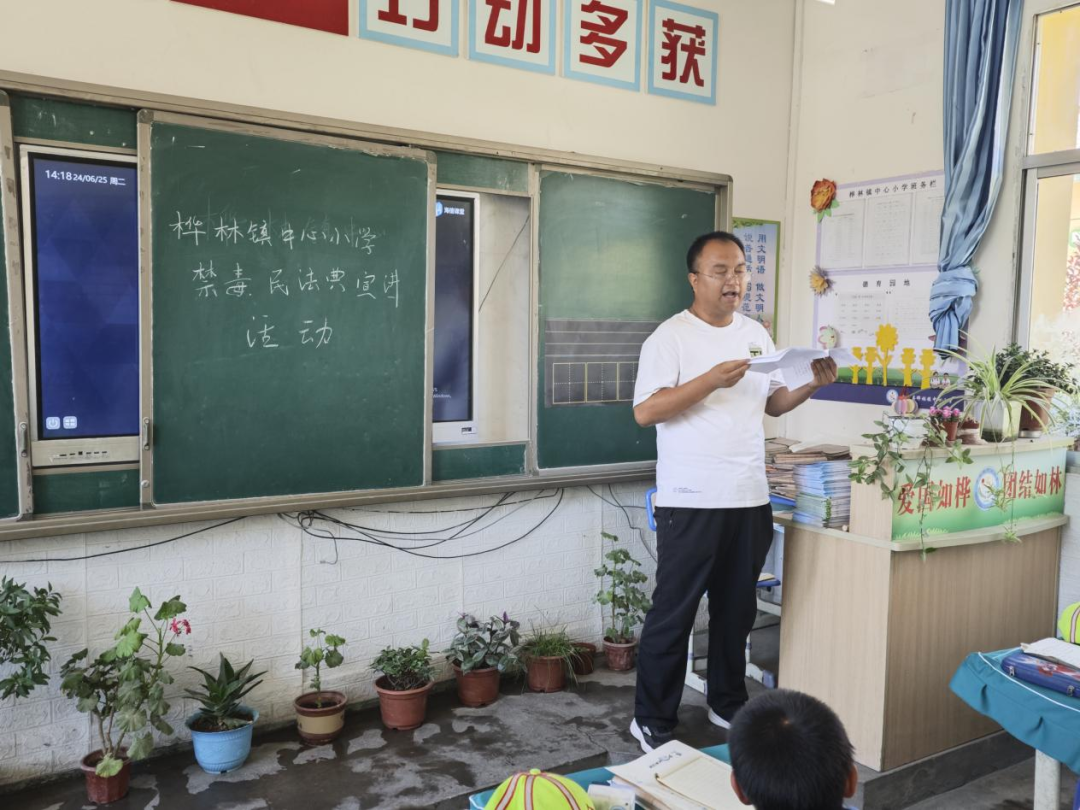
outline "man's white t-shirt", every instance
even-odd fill
[[[657,426],[657,506],[700,508],[737,508],[762,506],[770,500],[765,468],[763,420],[767,398],[782,385],[777,375],[749,372],[734,387],[718,389],[696,405]],[[776,351],[768,331],[760,324],[738,313],[727,327],[714,327],[685,310],[663,322],[642,346],[633,401],[635,407],[661,389],[675,387],[697,378],[721,362],[750,358],[753,353],[770,354]]]

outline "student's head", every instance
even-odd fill
[[[822,702],[810,696],[789,690],[775,690],[758,695],[737,713],[728,736],[732,766],[732,786],[743,803],[754,806],[758,810],[841,810],[844,799],[853,796],[858,785],[852,747],[837,715]]]
[[[695,305],[704,315],[726,321],[740,306],[746,291],[747,271],[744,245],[739,238],[729,232],[717,231],[700,236],[694,240],[687,253],[688,278],[694,292]]]

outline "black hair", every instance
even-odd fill
[[[848,778],[853,764],[853,749],[841,721],[829,707],[813,697],[791,690],[776,690],[763,693],[749,702],[736,714],[728,738],[732,768],[736,780],[744,794],[757,810],[841,810]]]
[[[688,271],[692,273],[696,272],[696,262],[707,244],[713,241],[719,241],[734,244],[741,250],[745,258],[746,253],[745,247],[741,239],[732,233],[724,231],[715,231],[700,236],[695,239],[689,248],[686,259]]]

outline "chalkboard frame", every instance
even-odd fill
[[[14,514],[9,514],[10,507],[3,507],[3,517],[21,519],[33,512],[32,472],[30,452],[28,376],[26,358],[26,336],[23,303],[23,274],[21,256],[18,204],[16,192],[17,174],[10,102],[9,96],[0,89],[0,260],[6,277],[7,313],[7,336],[12,376],[12,423],[0,429],[12,432],[14,479],[17,490]],[[8,471],[0,471],[0,477],[12,474]]]
[[[541,267],[540,244],[540,186],[543,173],[583,175],[632,184],[698,191],[714,195],[713,228],[719,230],[730,230],[733,219],[732,186],[730,179],[707,182],[670,177],[646,176],[625,172],[571,166],[553,163],[538,163],[531,166],[530,189],[533,200],[532,240],[533,272],[532,305],[530,412],[530,438],[528,452],[528,473],[542,480],[567,476],[601,476],[607,474],[627,474],[655,471],[656,459],[649,460],[554,467],[541,467],[539,462],[541,435],[539,401],[542,383],[539,371],[541,342],[543,324],[541,315],[542,301],[540,279]]]
[[[172,125],[308,145],[342,149],[378,156],[413,159],[427,164],[427,188],[424,369],[426,390],[431,391],[433,375],[435,239],[435,207],[437,188],[437,164],[434,152],[410,147],[377,144],[355,139],[288,130],[241,122],[215,119],[143,109],[138,114],[138,129],[140,236],[140,361],[141,387],[140,420],[140,502],[143,509],[159,507],[154,501],[153,379],[153,239],[151,208],[153,196],[152,151],[151,145],[152,129],[155,124]],[[357,498],[384,492],[421,492],[432,483],[432,397],[424,397],[424,433],[421,464],[422,477],[419,486],[394,488],[390,490],[348,490],[339,494]],[[213,505],[252,506],[311,495],[300,493],[295,496],[283,495],[186,502],[182,506],[194,509]],[[175,503],[164,503],[160,507],[177,507]]]
[[[467,138],[430,131],[412,130],[272,108],[237,104],[175,94],[147,92],[111,85],[86,83],[0,70],[0,91],[84,105],[126,109],[133,115],[140,109],[191,116],[209,116],[217,120],[264,125],[277,137],[287,130],[456,153],[466,156],[522,162],[528,165],[530,183],[528,192],[497,192],[537,199],[534,179],[540,168],[574,172],[588,171],[633,182],[681,185],[683,181],[715,188],[718,206],[725,212],[732,212],[733,179],[729,175],[703,168],[691,168],[505,142]],[[334,508],[563,486],[639,481],[652,476],[652,463],[628,471],[604,464],[583,473],[567,468],[546,470],[539,475],[532,460],[536,437],[528,437],[526,473],[520,476],[441,482],[409,489],[379,490],[359,494],[342,492],[156,507],[152,509],[114,509],[43,516],[33,520],[0,520],[0,540],[53,536],[81,532],[167,525],[197,520],[209,520],[311,508]],[[22,138],[17,142],[42,143],[86,148],[85,144]],[[489,188],[442,183],[446,187],[461,190],[491,192]],[[29,473],[24,491],[31,497]],[[537,260],[536,240],[534,235],[532,257]],[[535,391],[528,400],[536,404]],[[533,226],[538,224],[534,207]]]

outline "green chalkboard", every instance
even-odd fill
[[[694,237],[715,229],[715,194],[698,190],[616,180],[583,174],[544,172],[540,184],[540,333],[537,444],[539,466],[544,469],[588,465],[648,461],[656,459],[655,430],[638,428],[632,416],[632,376],[641,339],[619,338],[619,331],[647,330],[689,305],[692,296],[686,277],[685,254]],[[599,383],[603,375],[621,374],[621,384],[607,386],[607,392],[584,403],[552,404],[550,390],[556,357],[568,360],[560,367]],[[559,341],[581,341],[585,332],[602,333],[588,365],[553,348],[553,330],[579,330]]]
[[[439,184],[455,185],[504,191],[528,193],[528,164],[526,163],[482,156],[448,152],[437,152]]]
[[[29,138],[100,146],[136,149],[137,112],[130,109],[106,107],[54,99],[15,95],[10,98],[14,132],[17,138]]]
[[[180,124],[156,120],[151,126],[153,450],[154,501],[168,503],[422,485],[425,447],[425,401],[430,395],[425,372],[428,220],[433,196],[426,153],[397,150],[388,154]]]
[[[514,475],[521,475],[525,473],[525,444],[502,445],[471,447],[455,447],[435,448],[433,455],[433,481],[448,481]]]
[[[56,474],[41,474],[33,476],[34,511],[36,515],[138,507],[140,500],[140,475],[137,469],[121,470],[100,470],[88,472],[71,472]]]
[[[6,193],[7,184],[15,182],[14,178],[4,176],[12,161],[4,159],[5,150],[11,148],[11,144],[0,142],[0,268],[3,272],[3,277],[0,281],[0,517],[11,517],[19,514],[17,450],[16,443],[12,356],[8,290],[6,281],[8,272],[5,245],[8,233],[14,232],[16,212],[10,209],[11,195]],[[0,92],[0,115],[6,120],[9,116],[8,97]],[[7,121],[0,121],[0,133],[11,132]]]

